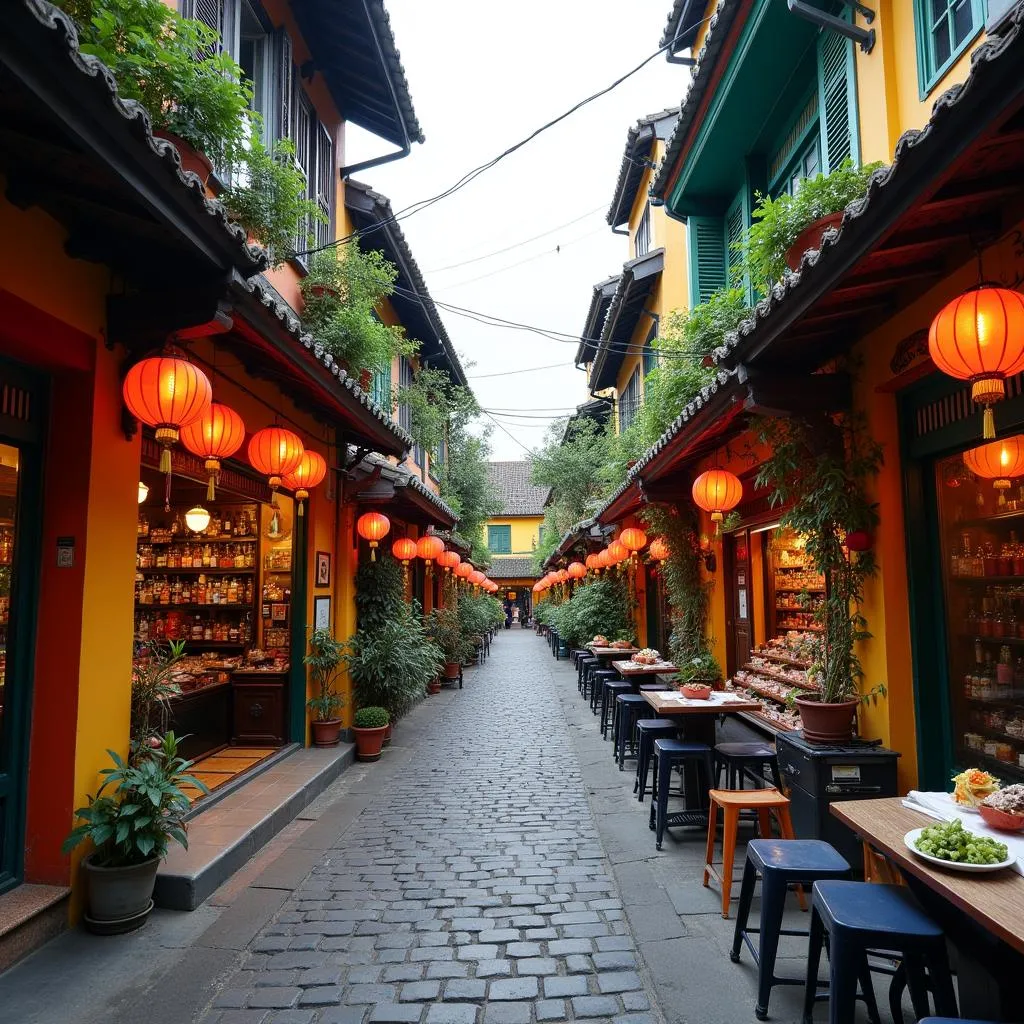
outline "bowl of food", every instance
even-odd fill
[[[1024,785],[1016,784],[994,792],[984,799],[978,806],[978,810],[983,820],[993,828],[1006,831],[1024,831]]]
[[[593,638],[592,643],[599,646],[608,646],[608,639],[605,635],[598,634]]]
[[[953,777],[954,789],[952,796],[953,802],[962,807],[974,810],[988,797],[1000,789],[1000,781],[986,771],[976,768],[968,768],[963,772]]]
[[[631,642],[627,640],[616,640],[610,644],[610,647],[614,649],[621,649],[628,650],[632,648]]]
[[[702,700],[709,700],[713,689],[710,685],[701,683],[685,683],[679,686],[679,692],[685,697],[689,699]]]
[[[654,665],[658,663],[660,659],[660,655],[657,650],[649,648],[645,648],[634,654],[632,659],[636,664],[645,665]]]

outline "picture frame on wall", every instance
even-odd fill
[[[331,626],[331,600],[330,596],[318,596],[314,598],[314,629],[319,630],[329,630]]]
[[[318,588],[330,586],[331,563],[331,553],[323,551],[317,551],[315,563],[315,586]]]

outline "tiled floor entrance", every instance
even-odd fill
[[[227,747],[197,762],[190,773],[204,783],[211,792],[240,775],[250,770],[276,752],[278,748],[256,747]],[[182,789],[188,796],[191,803],[195,803],[203,798],[204,794],[192,786],[186,786]]]

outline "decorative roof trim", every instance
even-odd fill
[[[669,55],[678,53],[680,49],[691,48],[703,20],[694,20],[694,15],[702,15],[704,8],[704,0],[675,0],[669,14],[659,45],[664,48],[675,42],[679,43],[669,51]]]
[[[397,102],[409,142],[423,143],[425,138],[414,109],[410,88],[387,11],[382,0],[366,0],[367,8],[374,24],[375,35],[387,62],[389,75],[395,88]]]
[[[660,124],[678,116],[678,108],[670,108],[640,119],[628,129],[626,145],[610,207],[606,215],[606,221],[614,229],[627,222],[637,195],[645,168],[645,163],[651,155],[651,147],[656,139],[665,137]]]
[[[393,478],[392,482],[396,488],[405,488],[411,490],[432,504],[449,519],[452,524],[458,524],[459,518],[456,513],[436,494],[426,486],[418,476],[403,466],[395,464],[377,453],[372,452],[363,457],[362,462],[373,467],[379,466]]]
[[[575,357],[574,364],[579,368],[596,352],[596,346],[607,312],[607,305],[614,295],[621,273],[610,277],[594,285],[585,323]]]

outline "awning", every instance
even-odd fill
[[[435,494],[412,472],[370,452],[350,472],[350,479],[345,486],[345,498],[366,504],[395,506],[397,516],[423,526],[434,526],[450,530],[458,521],[456,514],[440,497]]]

